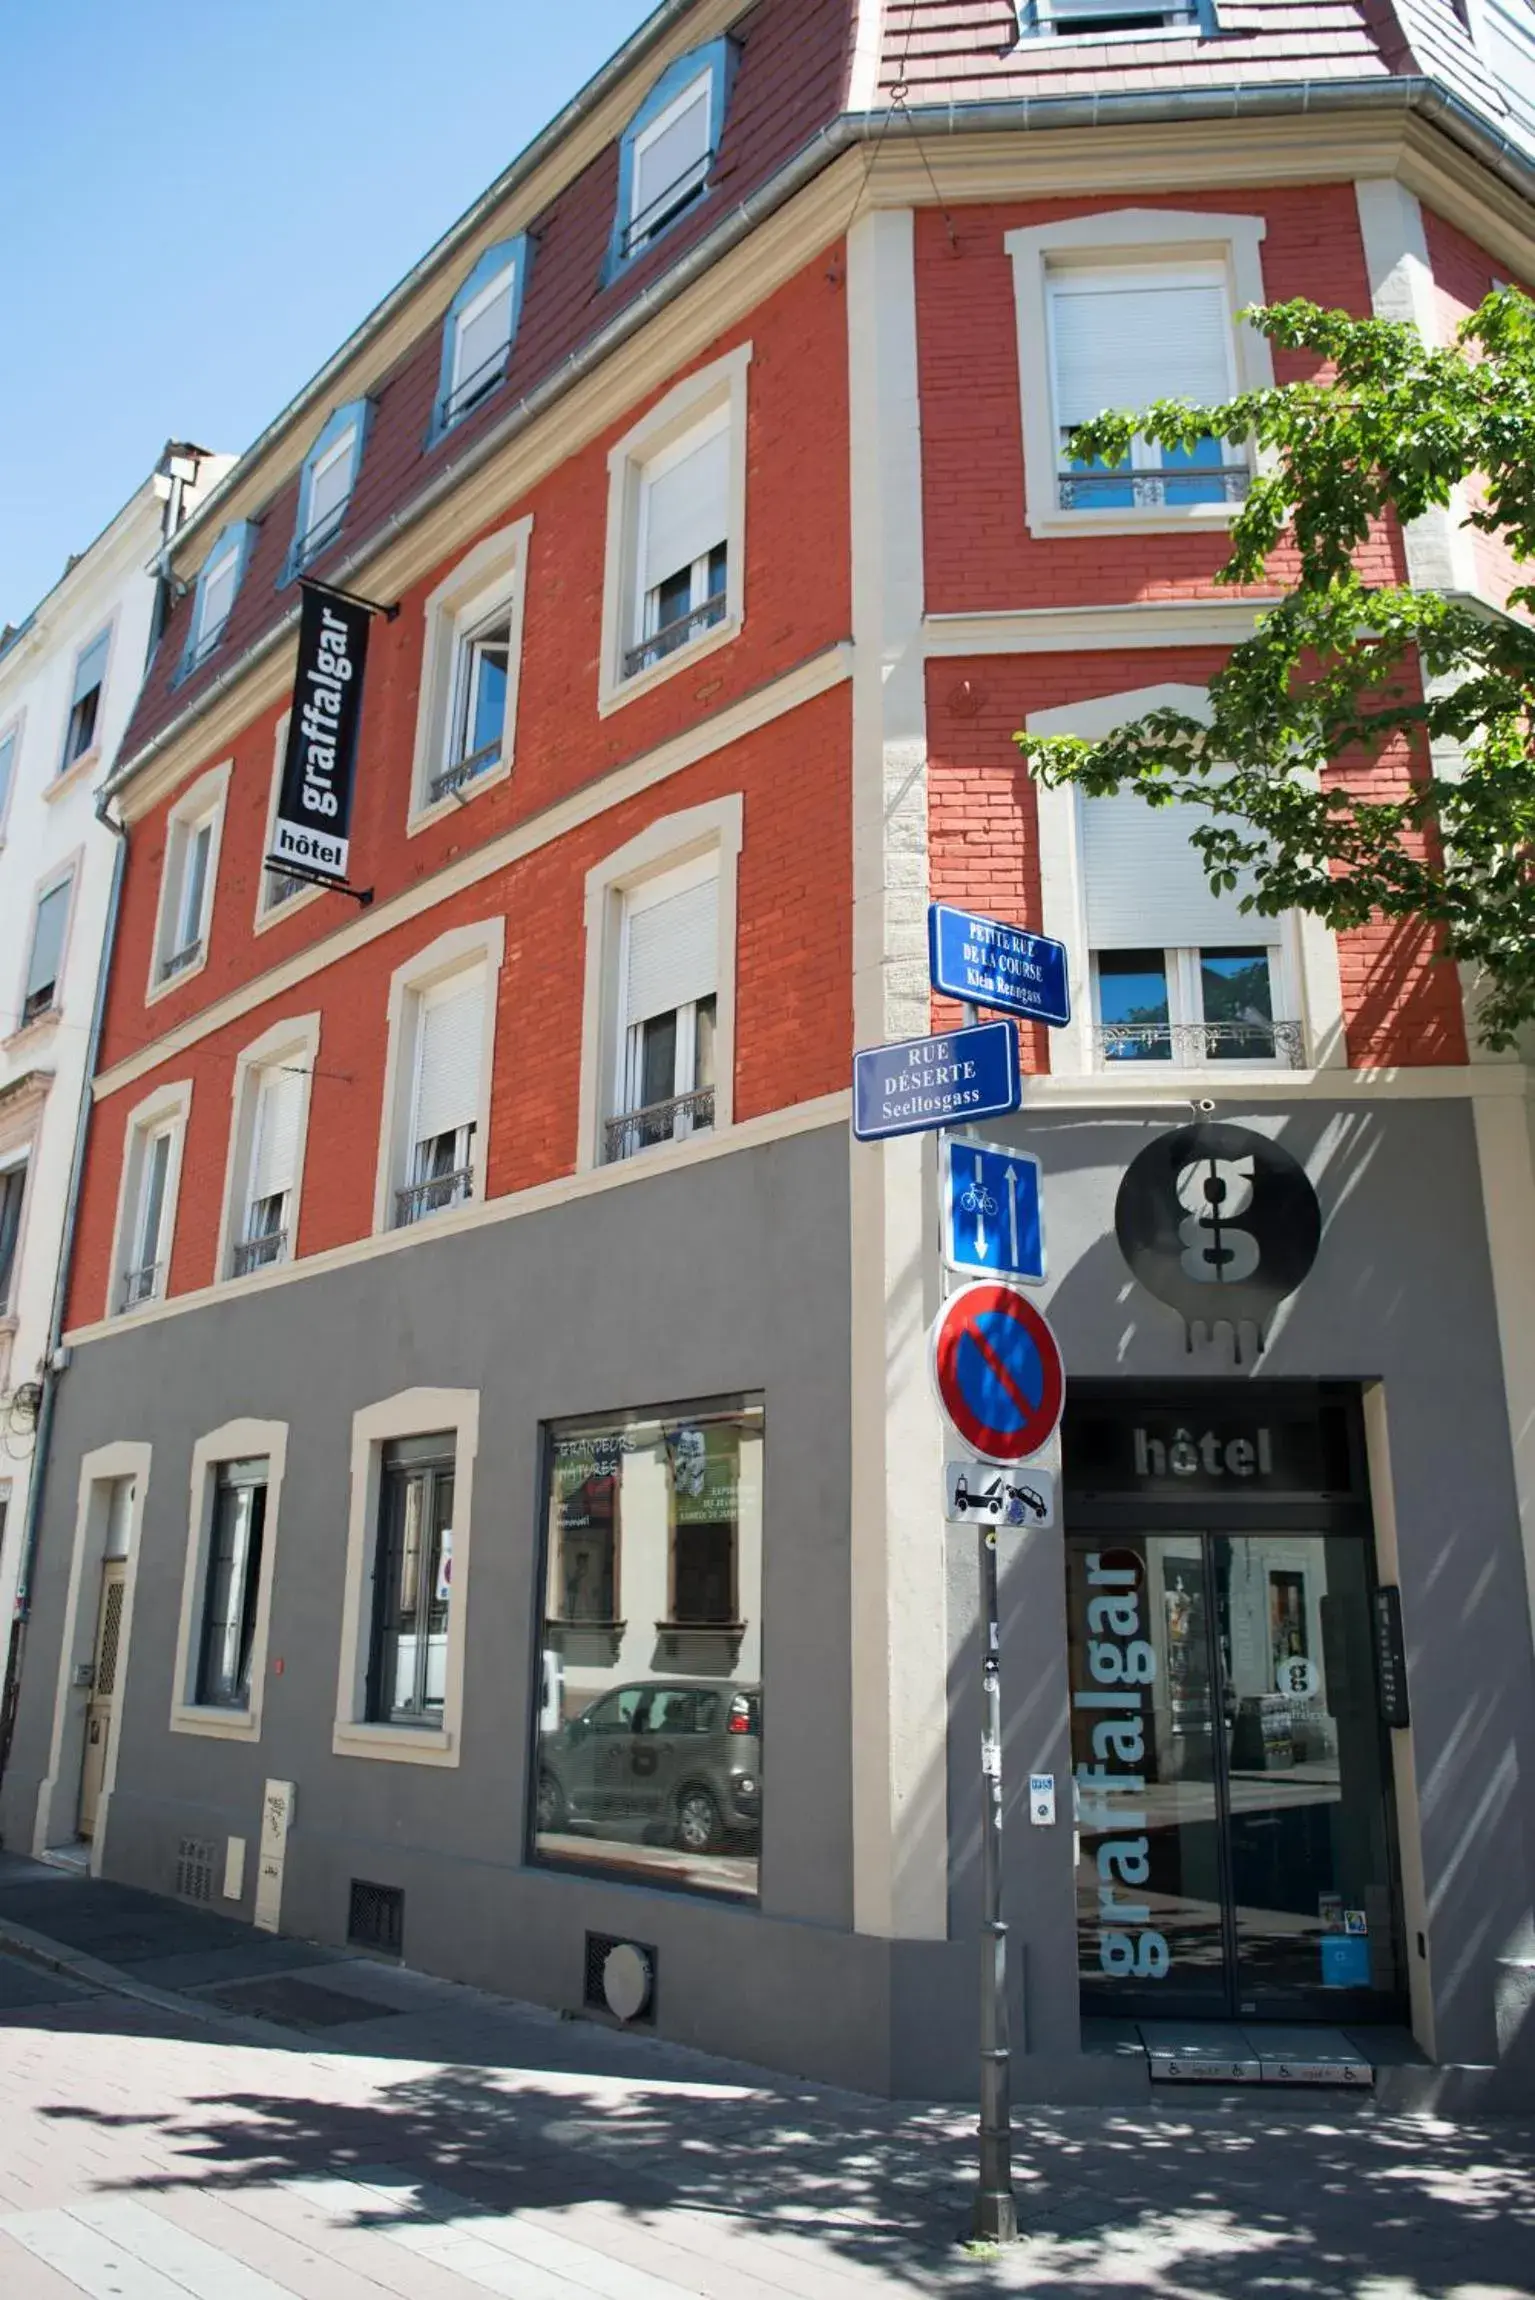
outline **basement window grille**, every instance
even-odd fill
[[[404,1889],[353,1878],[351,1882],[347,1935],[348,1944],[395,1956],[403,1955]]]

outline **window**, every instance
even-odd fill
[[[256,1070],[249,1169],[240,1235],[233,1248],[233,1274],[239,1276],[291,1257],[297,1176],[310,1072],[301,1050],[295,1049],[293,1059]]]
[[[154,964],[147,996],[151,998],[205,965],[225,800],[232,762],[226,762],[201,777],[178,798],[168,814]]]
[[[261,873],[255,927],[258,932],[280,911],[292,903],[316,899],[324,891],[318,885],[264,861]],[[275,727],[273,761],[268,800],[263,857],[270,852],[276,825],[276,816],[288,729],[291,713],[283,712]]]
[[[418,704],[409,829],[412,833],[511,773],[515,744],[516,708],[531,518],[523,518],[480,541],[426,600],[424,657]]]
[[[366,401],[357,401],[335,411],[321,431],[302,467],[294,538],[283,577],[287,581],[307,567],[339,534],[356,478],[369,410]]]
[[[1051,267],[1048,278],[1052,394],[1058,437],[1059,473],[1056,493],[1060,509],[1133,509],[1232,502],[1245,495],[1250,477],[1246,449],[1207,435],[1191,449],[1158,447],[1137,435],[1128,462],[1111,467],[1073,457],[1074,428],[1102,411],[1134,409],[1158,398],[1182,398],[1198,404],[1222,403],[1235,393],[1233,332],[1225,267],[1211,264],[1177,268],[1144,265],[1121,271],[1084,266]]]
[[[756,1892],[762,1793],[761,1604],[763,1413],[760,1398],[737,1398],[556,1425],[547,1433],[545,1502],[545,1614],[533,1834],[540,1857],[609,1864],[635,1877],[739,1896]]]
[[[244,1710],[249,1706],[252,1651],[255,1637],[270,1466],[266,1457],[222,1462],[216,1472],[195,1681],[195,1703]]]
[[[165,1295],[183,1140],[191,1095],[189,1083],[163,1087],[128,1115],[113,1265],[115,1280],[111,1311],[124,1312]]]
[[[94,749],[98,739],[101,699],[112,633],[108,630],[99,634],[77,658],[60,772],[64,772]]]
[[[434,432],[439,435],[478,405],[503,377],[518,323],[530,256],[530,243],[525,236],[486,249],[451,302],[445,319],[440,384],[434,415]]]
[[[215,542],[197,579],[188,639],[182,666],[183,676],[204,661],[221,639],[234,604],[255,531],[248,521],[224,529]]]
[[[713,1126],[717,1005],[719,873],[717,856],[705,855],[692,864],[645,882],[625,895],[622,943],[622,1033],[612,1115],[605,1133],[606,1158],[619,1159],[663,1141],[682,1139]]]
[[[15,773],[20,744],[21,727],[19,720],[0,732],[0,836],[4,832],[9,803],[15,780]]]
[[[417,1001],[407,1180],[396,1192],[396,1222],[404,1225],[466,1200],[473,1194],[474,1150],[480,1100],[487,978],[480,969],[467,976],[454,976],[419,993]]]
[[[1009,232],[1005,240],[1014,268],[1028,528],[1036,535],[1063,535],[1096,527],[1174,532],[1193,526],[1229,524],[1249,487],[1253,461],[1247,445],[1206,438],[1190,449],[1163,450],[1138,437],[1126,462],[1111,470],[1073,453],[1073,436],[1079,425],[1102,412],[1135,410],[1162,396],[1211,404],[1273,381],[1267,342],[1234,314],[1264,300],[1259,250],[1265,227],[1263,218],[1151,209],[1115,211]]]
[[[718,40],[674,62],[655,85],[621,138],[618,204],[609,261],[609,274],[652,244],[665,230],[705,194],[723,123],[734,50],[727,40]]]
[[[479,1401],[477,1391],[413,1389],[365,1407],[353,1416],[346,1575],[333,1749],[338,1755],[453,1767],[459,1764],[474,1468],[478,1442]]]
[[[73,873],[47,888],[37,900],[29,955],[24,984],[20,1023],[23,1028],[60,1009],[60,985],[73,888]]]
[[[737,634],[744,612],[745,436],[745,376],[751,347],[745,346],[676,388],[611,451],[608,553],[604,599],[604,643],[600,705],[609,708],[682,662]]]
[[[1212,0],[1153,0],[1147,5],[1137,5],[1135,0],[1023,0],[1020,15],[1020,35],[1050,35],[1098,39],[1117,34],[1143,36],[1149,31],[1173,30],[1194,32],[1214,30]]]
[[[394,1442],[384,1448],[373,1584],[373,1613],[365,1715],[368,1722],[390,1724],[440,1723],[445,1699],[453,1549],[455,1451],[452,1431]]]
[[[28,1168],[27,1161],[23,1159],[0,1171],[0,1317],[9,1315],[13,1304],[21,1220]]]

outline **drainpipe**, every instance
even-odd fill
[[[110,789],[105,786],[96,795],[95,815],[116,842],[74,1134],[63,1227],[50,1313],[15,1600],[0,1707],[0,1781],[8,1765],[17,1708],[59,1382],[70,1362],[63,1335],[93,1104],[92,1084],[98,1065],[128,851],[128,828],[110,812]],[[145,671],[158,646],[168,610],[171,585],[169,545],[184,517],[186,484],[194,480],[203,450],[169,442],[158,471],[168,480],[161,526],[161,546],[156,565],[156,585]]]

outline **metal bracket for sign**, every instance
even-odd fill
[[[400,613],[400,601],[389,604],[372,601],[331,584],[303,577],[303,587],[352,605],[372,614],[380,615],[387,621],[394,621]]]
[[[344,881],[315,872],[286,859],[277,860],[267,857],[264,867],[328,891],[333,891],[353,899],[363,908],[371,906],[375,898],[375,890],[371,887],[364,889],[354,888]]]

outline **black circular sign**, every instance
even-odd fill
[[[1132,1273],[1147,1290],[1181,1314],[1187,1325],[1252,1322],[1261,1336],[1277,1305],[1303,1282],[1315,1260],[1321,1237],[1321,1211],[1314,1189],[1298,1160],[1268,1137],[1234,1123],[1202,1122],[1160,1136],[1137,1155],[1123,1175],[1116,1202],[1115,1225],[1119,1246]]]

